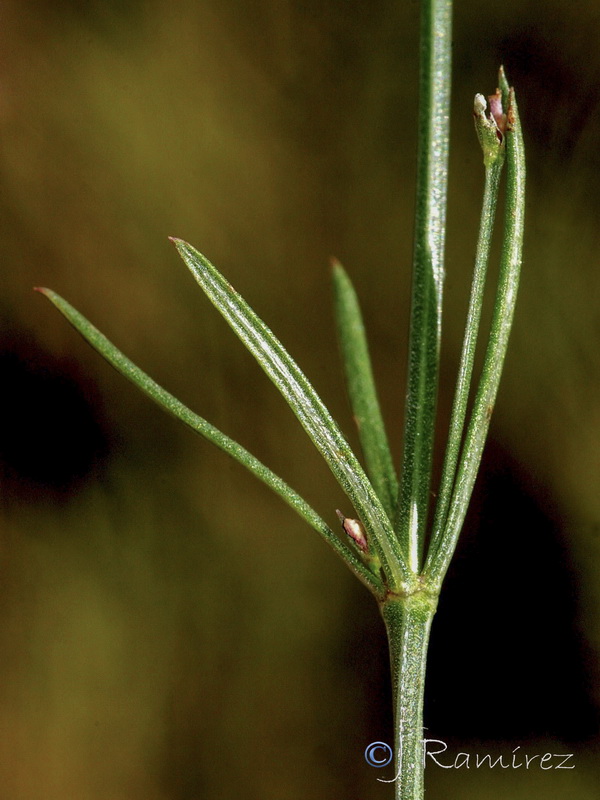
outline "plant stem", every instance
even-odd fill
[[[421,29],[420,90],[417,173],[417,187],[407,395],[401,482],[397,510],[396,527],[404,555],[413,571],[419,572],[425,536],[429,498],[437,393],[441,329],[449,136],[452,0],[423,0]]]
[[[394,708],[395,800],[424,800],[423,707],[427,651],[431,625],[437,604],[437,596],[422,589],[417,593],[401,598],[396,596],[384,602],[381,609],[386,626],[390,651]]]

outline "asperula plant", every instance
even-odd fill
[[[441,587],[461,530],[479,466],[502,371],[516,302],[524,229],[525,175],[524,145],[515,94],[500,68],[497,91],[486,100],[480,93],[475,96],[473,112],[484,165],[483,201],[467,320],[439,487],[430,513],[433,450],[441,336],[450,97],[451,1],[424,0],[422,7],[418,173],[406,405],[401,469],[397,475],[378,400],[360,306],[350,277],[338,261],[332,264],[336,322],[350,401],[358,429],[364,465],[351,448],[341,430],[308,379],[278,339],[209,260],[188,243],[173,237],[172,243],[202,289],[280,391],[347,496],[349,514],[335,509],[340,525],[336,531],[297,492],[238,443],[180,402],[134,364],[79,312],[52,290],[40,289],[100,354],[155,402],[247,468],[292,507],[318,533],[372,593],[381,611],[389,641],[393,687],[395,730],[395,800],[423,800],[423,699],[429,634]],[[506,192],[499,275],[481,372],[473,389],[473,372],[500,179],[506,164]]]

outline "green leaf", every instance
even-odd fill
[[[270,330],[211,263],[193,247],[182,240],[172,239],[183,259],[204,291],[282,394],[317,448],[328,464],[332,472],[352,503],[366,530],[370,546],[375,547],[390,588],[398,589],[403,585],[413,583],[414,577],[406,565],[394,536],[392,526],[378,497],[346,440],[307,378]]]
[[[39,289],[61,312],[82,336],[114,367],[159,405],[244,466],[277,494],[317,531],[367,587],[378,597],[383,596],[384,588],[380,579],[372,573],[354,551],[338,538],[317,513],[286,483],[240,445],[192,411],[158,384],[130,360],[81,314],[59,295],[48,289]]]
[[[505,142],[492,116],[485,117],[486,102],[480,94],[475,97],[475,119],[476,131],[484,154],[485,182],[478,242],[466,325],[448,436],[429,548],[430,552],[437,549],[446,521],[462,443],[482,308],[489,255],[501,175],[505,157]]]
[[[418,130],[417,191],[407,393],[404,430],[404,444],[396,524],[402,548],[412,570],[419,571],[424,543],[429,503],[438,380],[441,330],[449,137],[452,3],[445,0],[426,0],[422,3],[419,126]]]
[[[502,70],[499,81],[504,95],[507,99],[506,150],[507,180],[505,218],[499,279],[490,332],[482,373],[461,455],[451,503],[441,542],[437,550],[430,552],[425,571],[434,584],[440,585],[449,565],[465,516],[480,462],[498,389],[514,313],[522,258],[525,202],[525,153],[520,121],[514,91],[508,87]]]
[[[362,316],[356,292],[347,274],[340,263],[335,261],[333,265],[333,281],[336,318],[344,368],[350,401],[366,462],[368,475],[389,517],[393,516],[398,490],[398,484],[376,390]]]

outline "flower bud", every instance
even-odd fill
[[[492,166],[500,159],[504,159],[505,150],[504,139],[504,133],[506,126],[506,116],[503,112],[501,92],[497,90],[496,94],[490,97],[490,113],[486,115],[487,103],[482,94],[476,94],[474,102],[474,115],[476,132],[483,152],[485,168]]]
[[[362,552],[366,553],[368,549],[368,545],[364,529],[362,525],[358,520],[345,517],[342,512],[336,509],[336,513],[346,534],[352,539]]]

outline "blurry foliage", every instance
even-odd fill
[[[48,284],[67,297],[149,373],[279,472],[331,520],[343,499],[279,397],[201,296],[165,237],[184,236],[209,256],[274,328],[352,436],[331,325],[329,256],[340,257],[360,290],[391,434],[399,449],[413,204],[418,3],[185,0],[178,2],[4,2],[0,11],[1,345],[3,431],[0,436],[2,529],[0,609],[0,797],[14,800],[237,797],[258,798],[389,797],[361,755],[367,742],[391,737],[383,630],[374,604],[310,531],[248,476],[155,409],[92,353],[30,287]],[[428,724],[431,732],[475,752],[480,741],[544,752],[547,741],[579,753],[573,773],[428,771],[431,797],[594,797],[592,759],[598,731],[600,630],[600,282],[598,277],[600,13],[596,3],[513,3],[457,1],[444,373],[454,376],[467,298],[483,176],[470,113],[474,91],[489,92],[500,60],[518,89],[528,146],[529,208],[522,292],[483,476],[433,632]],[[513,586],[493,582],[494,566],[512,548],[523,555]],[[530,628],[515,627],[517,602],[531,609]],[[446,416],[453,387],[444,383],[439,407]],[[482,565],[493,578],[481,586]]]

